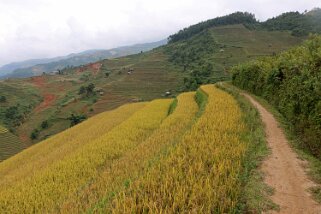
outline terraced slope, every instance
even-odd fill
[[[0,175],[1,173],[0,187],[18,181],[27,177],[35,172],[40,170],[45,167],[47,167],[60,160],[70,155],[92,141],[111,130],[118,125],[127,119],[133,114],[145,106],[145,103],[136,103],[122,106],[115,110],[102,113],[91,118],[85,122],[73,127],[38,144],[37,144],[30,148],[25,150],[18,155],[4,162],[0,166]]]
[[[189,130],[193,122],[198,111],[198,107],[195,101],[195,93],[191,92],[182,94],[177,99],[177,106],[174,112],[165,119],[157,130],[155,130],[149,138],[142,142],[122,157],[107,165],[103,169],[99,177],[90,184],[81,190],[76,194],[72,195],[61,207],[61,211],[64,213],[79,213],[79,211],[88,211],[98,213],[104,213],[106,209],[110,209],[112,199],[115,194],[129,187],[130,183],[138,178],[150,169],[152,165],[159,162],[159,156],[165,153],[175,145],[180,142],[182,135]]]
[[[0,211],[14,213],[21,211],[28,212],[51,212],[61,205],[66,199],[88,185],[100,175],[100,171],[103,167],[113,163],[116,160],[120,158],[146,140],[160,125],[168,113],[169,106],[173,100],[165,99],[167,100],[156,100],[148,104],[140,110],[135,113],[127,120],[105,134],[99,134],[98,138],[92,141],[61,160],[56,161],[51,165],[41,170],[35,172],[30,176],[9,185],[3,185],[0,191]],[[15,194],[18,192],[23,192],[23,194]],[[68,136],[68,131],[64,136]],[[29,161],[26,156],[25,161]]]
[[[115,213],[158,212],[188,212],[192,210],[203,213],[210,212],[235,212],[241,193],[241,178],[243,158],[248,144],[242,140],[245,125],[241,118],[242,114],[234,97],[210,85],[202,87],[197,93],[191,92],[180,94],[176,100],[170,99],[157,100],[147,103],[139,103],[123,106],[113,111],[98,115],[79,125],[34,146],[0,164],[0,213],[32,213],[74,213],[89,212],[102,213],[111,212]]]
[[[20,142],[19,138],[14,135],[11,133],[5,128],[1,126],[0,127],[0,162],[8,158],[21,151],[24,147],[22,143]]]
[[[159,162],[149,171],[131,184],[129,188],[117,195],[113,202],[112,213],[143,213],[147,212],[156,213],[227,213],[235,213],[236,207],[241,191],[241,181],[239,178],[242,168],[242,160],[247,148],[246,143],[240,138],[244,129],[244,124],[241,119],[241,111],[237,103],[232,96],[216,88],[212,85],[208,85],[200,88],[208,97],[207,104],[203,114],[187,134],[183,137],[181,142],[168,154],[161,157]]]

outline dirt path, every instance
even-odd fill
[[[265,130],[268,144],[271,149],[272,154],[263,162],[262,170],[265,175],[265,182],[275,190],[272,200],[280,206],[280,213],[303,214],[301,213],[310,214],[314,214],[321,213],[321,206],[313,200],[307,190],[309,188],[316,185],[308,178],[304,169],[306,163],[298,158],[295,152],[291,149],[283,132],[273,115],[263,107],[250,96],[246,94],[242,94],[248,98],[253,105],[258,109],[265,125]],[[268,213],[279,213],[274,211]]]

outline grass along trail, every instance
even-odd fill
[[[258,110],[265,125],[265,129],[268,145],[271,150],[271,155],[262,163],[262,170],[265,175],[265,182],[270,186],[274,188],[274,193],[272,197],[273,202],[279,205],[280,207],[279,213],[286,213],[297,214],[301,213],[312,214],[321,213],[321,206],[314,201],[308,191],[309,188],[316,185],[308,177],[304,169],[305,162],[299,159],[294,151],[290,147],[286,138],[285,135],[272,114],[250,96],[247,94],[243,94]],[[277,213],[277,211],[273,211],[270,213]]]

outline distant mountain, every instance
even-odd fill
[[[35,59],[27,60],[19,62],[15,62],[7,64],[1,67],[0,68],[0,75],[2,75],[10,73],[15,70],[21,68],[25,68],[33,66],[37,64],[41,64],[48,63],[50,62],[59,60],[63,58],[64,57],[57,57],[55,58],[51,58]]]
[[[16,62],[5,65],[0,68],[0,78],[17,78],[28,77],[38,75],[44,72],[48,72],[55,71],[58,69],[62,69],[68,66],[77,66],[86,64],[108,58],[114,58],[134,54],[138,53],[142,51],[148,51],[152,49],[166,44],[167,39],[156,42],[150,43],[138,44],[130,46],[125,46],[107,50],[102,49],[100,50],[89,50],[79,53],[75,53],[64,56],[52,58],[40,59],[34,59],[20,62]]]

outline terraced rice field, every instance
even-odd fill
[[[21,153],[5,161],[0,164],[0,213],[7,213],[77,213],[84,212],[95,213],[188,212],[235,212],[241,190],[241,182],[239,178],[242,170],[242,161],[248,145],[240,139],[245,127],[241,119],[242,112],[233,97],[212,85],[202,87],[197,93],[193,92],[184,93],[173,99],[164,99],[125,105],[115,110],[97,115],[78,125],[25,150]]]
[[[14,135],[11,133],[5,128],[1,126],[0,127],[0,162],[8,158],[21,151],[24,147],[22,143],[20,142],[19,138]]]
[[[153,168],[130,185],[128,189],[119,194],[113,202],[113,207],[112,211],[115,213],[143,213],[147,212],[156,213],[176,213],[180,212],[185,213],[196,211],[199,213],[231,213],[235,211],[240,191],[240,182],[239,177],[242,169],[241,164],[243,156],[246,150],[246,146],[240,138],[244,125],[241,120],[241,112],[236,102],[233,97],[215,88],[211,85],[201,87],[201,89],[208,97],[207,105],[203,114],[181,141],[168,155],[164,155],[161,159]]]

